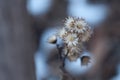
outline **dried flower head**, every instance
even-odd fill
[[[67,45],[73,47],[71,46],[76,46],[78,43],[78,39],[76,34],[73,34],[69,33],[64,39],[64,41]]]
[[[79,48],[75,46],[76,47],[73,47],[69,48],[69,51],[68,56],[67,56],[70,61],[74,61],[78,59],[80,55],[82,50]]]
[[[65,27],[70,28],[74,27],[74,25],[75,19],[72,17],[68,17],[67,19],[66,17],[65,24],[64,22]]]
[[[81,19],[77,19],[79,20],[76,20],[75,25],[76,32],[80,33],[84,33],[84,32],[86,29],[87,22],[86,24],[84,20],[83,22],[83,18],[81,21]]]
[[[84,47],[83,43],[89,40],[90,36],[91,38],[92,31],[90,27],[86,21],[84,20],[86,19],[81,18],[69,17],[65,19],[64,27],[63,28],[59,30],[57,34],[49,38],[48,42],[51,43],[56,43],[58,48],[60,48],[60,50],[62,45],[62,49],[61,55],[65,57],[66,56],[70,61],[74,61],[78,59],[82,53],[83,51],[83,47]],[[61,39],[63,44],[63,46],[61,43],[60,47],[58,47],[58,43]],[[85,61],[87,61],[86,59],[85,57]]]
[[[86,21],[84,20],[86,19],[81,18],[70,17],[66,18],[64,25],[66,26],[64,27],[60,30],[59,30],[57,34],[58,34],[58,37],[62,39],[65,45],[64,44],[63,53],[61,53],[65,55],[67,54],[68,59],[71,61],[73,61],[77,59],[82,52],[83,50],[82,51],[83,47],[83,42],[84,42],[88,41],[91,35],[92,31],[90,27]]]

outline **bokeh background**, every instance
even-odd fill
[[[120,80],[120,45],[120,9],[120,1],[118,0],[0,0],[0,80]],[[66,59],[65,63],[66,63],[65,69],[66,69],[68,73],[63,73],[59,67],[61,63],[61,62],[58,58],[56,46],[47,42],[48,38],[56,33],[59,28],[63,27],[65,18],[69,16],[72,16],[85,18],[85,19],[91,26],[94,31],[93,32],[91,39],[86,44],[86,50],[88,51],[84,51],[84,55],[88,55],[91,56],[91,63],[88,64],[88,66],[83,66],[82,67],[80,59],[74,62],[70,62],[70,61]]]

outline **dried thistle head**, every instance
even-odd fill
[[[63,53],[61,53],[66,55],[67,53],[67,56],[70,61],[74,61],[78,59],[76,58],[78,58],[81,53],[82,55],[83,47],[83,42],[84,42],[88,41],[91,36],[92,31],[90,27],[86,21],[84,20],[86,19],[81,18],[70,17],[66,18],[64,25],[64,27],[60,30],[59,30],[57,34],[59,38],[61,38],[63,40],[64,44],[65,44],[63,48]]]
[[[85,20],[86,19],[81,18],[69,17],[65,19],[64,27],[57,31],[59,32],[55,35],[57,36],[52,36],[49,40],[50,43],[54,43],[57,42],[57,37],[61,39],[62,39],[62,40],[64,44],[62,52],[62,55],[67,55],[67,57],[70,61],[74,61],[78,59],[80,56],[82,54],[84,45],[82,44],[87,41],[88,41],[91,36],[92,32],[91,28]]]

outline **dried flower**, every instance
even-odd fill
[[[75,26],[76,32],[80,33],[84,33],[84,32],[86,29],[86,23],[85,22],[81,20],[77,20],[75,23],[76,28]]]
[[[58,33],[58,35],[61,39],[62,37],[63,42],[67,45],[64,45],[63,51],[63,55],[64,53],[65,55],[68,54],[68,56],[67,56],[70,61],[76,60],[80,55],[82,52],[83,46],[82,44],[88,40],[89,40],[89,39],[91,35],[91,31],[90,27],[86,21],[84,20],[86,19],[81,18],[77,18],[70,17],[66,18],[64,25],[65,23],[65,27],[63,27]]]
[[[74,23],[75,21],[73,17],[69,17],[67,18],[66,19],[66,20],[64,24],[65,24],[65,27],[70,28],[74,27]]]
[[[77,34],[71,34],[69,33],[64,39],[65,43],[69,46],[75,46],[79,43],[78,42]]]
[[[84,42],[88,41],[91,36],[90,32],[86,31],[88,32],[85,32],[82,36],[82,37],[81,41]]]
[[[62,52],[62,55],[65,55],[63,56],[67,55],[67,57],[70,61],[74,61],[77,60],[78,57],[79,59],[80,55],[81,54],[82,54],[83,49],[84,45],[83,47],[83,42],[84,42],[88,41],[91,36],[92,31],[90,27],[86,21],[84,20],[86,19],[81,18],[70,17],[66,18],[64,25],[64,27],[58,31],[57,36],[62,39],[62,40],[64,44]],[[49,39],[49,42],[53,42],[57,39],[54,35],[53,37],[50,38],[52,39]]]
[[[68,55],[69,56],[67,56],[70,61],[74,61],[78,59],[81,53],[81,51],[79,47],[70,47],[72,48],[68,48],[70,49]]]

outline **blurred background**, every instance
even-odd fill
[[[0,0],[0,80],[120,80],[120,26],[120,4],[119,6],[120,2],[119,0]],[[50,44],[47,42],[48,38],[56,33],[59,28],[63,27],[65,18],[69,16],[72,16],[85,18],[85,19],[91,26],[94,31],[93,32],[91,39],[86,43],[86,47],[87,51],[84,52],[84,55],[88,55],[91,56],[91,63],[88,64],[88,66],[83,66],[81,65],[81,61],[78,59],[77,61],[71,62],[70,61],[66,59],[65,64],[65,68],[67,72],[67,73],[61,72],[63,71],[59,68],[61,63],[61,62],[58,58],[58,52],[56,48],[56,45]]]

